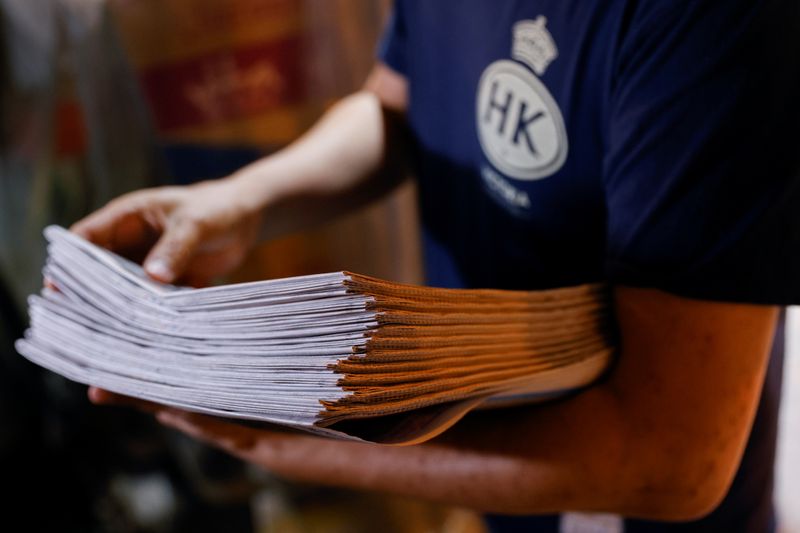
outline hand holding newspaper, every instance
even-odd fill
[[[414,444],[438,435],[472,409],[546,399],[567,394],[593,383],[606,369],[613,354],[607,294],[603,286],[589,285],[540,291],[456,290],[402,285],[347,272],[340,272],[197,289],[181,288],[151,281],[138,265],[90,243],[60,227],[46,228],[49,256],[44,274],[59,288],[30,298],[31,328],[17,344],[18,351],[33,362],[80,383],[93,385],[124,395],[208,414],[273,423],[329,436],[391,444]]]

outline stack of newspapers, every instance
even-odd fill
[[[593,383],[608,367],[613,351],[607,291],[598,284],[538,291],[458,290],[402,285],[347,272],[340,272],[196,289],[160,284],[149,279],[138,265],[90,243],[58,226],[45,230],[49,245],[45,275],[55,287],[29,299],[31,327],[17,344],[18,351],[32,361],[69,379],[130,396],[208,414],[280,424],[332,436],[396,444],[416,443],[435,436],[472,409],[513,404],[562,396]]]

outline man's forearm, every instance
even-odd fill
[[[625,512],[632,514],[655,516],[670,503],[661,501],[649,513],[633,502],[627,489],[615,476],[630,459],[624,456],[624,433],[613,398],[600,387],[564,404],[473,414],[439,439],[423,445],[396,447],[323,440],[302,435],[279,435],[253,442],[253,447],[233,451],[244,458],[295,480],[410,496],[487,511],[510,513],[552,513],[572,509]]]
[[[293,479],[408,495],[485,510],[514,513],[545,513],[568,510],[603,511],[653,519],[686,520],[708,513],[723,497],[737,467],[755,413],[776,318],[774,307],[695,301],[651,290],[621,288],[616,291],[622,346],[618,364],[607,380],[573,398],[548,405],[474,413],[436,440],[426,444],[400,448],[326,440],[304,435],[264,433],[225,422],[204,419],[198,424],[179,416],[176,427],[212,442],[240,456]]]
[[[269,238],[304,229],[349,211],[385,194],[401,181],[405,174],[402,153],[405,144],[402,117],[397,113],[383,108],[378,97],[366,90],[345,98],[328,111],[312,129],[286,149],[241,169],[229,178],[247,209],[264,209],[264,237]]]

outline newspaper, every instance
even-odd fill
[[[603,373],[612,354],[602,289],[591,285],[545,291],[452,290],[400,285],[346,272],[339,272],[196,289],[161,284],[147,277],[140,266],[84,240],[62,228],[51,226],[44,231],[49,244],[44,274],[55,286],[29,298],[31,327],[16,349],[31,361],[75,381],[129,396],[202,413],[277,424],[337,437],[405,444],[422,441],[444,430],[470,410],[482,406],[501,406],[563,395],[586,386]]]

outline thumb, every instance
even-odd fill
[[[149,253],[144,262],[144,269],[150,276],[159,281],[172,284],[186,269],[188,264],[199,244],[201,238],[200,225],[187,219],[179,219],[168,224],[163,234]]]

